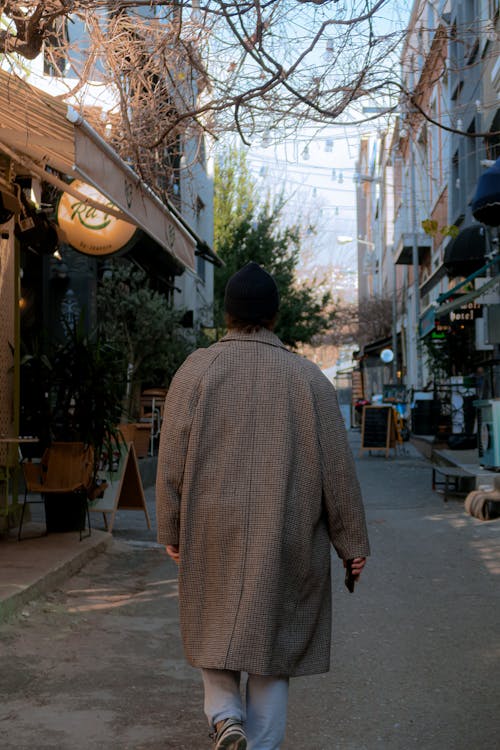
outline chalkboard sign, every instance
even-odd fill
[[[363,451],[384,450],[388,458],[390,448],[395,448],[396,439],[392,405],[385,406],[365,406],[363,410],[361,432],[361,455]]]

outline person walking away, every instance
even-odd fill
[[[330,664],[331,622],[330,542],[343,562],[351,559],[354,578],[362,572],[369,549],[362,499],[334,387],[315,365],[287,349],[273,332],[279,306],[279,293],[273,277],[252,261],[231,277],[224,292],[228,334],[212,346],[192,353],[175,374],[166,398],[159,451],[156,489],[158,540],[179,566],[180,625],[186,659],[201,670],[205,694],[205,709],[216,750],[279,750],[285,736],[289,677],[327,672]],[[240,698],[240,682],[246,678],[246,702]]]

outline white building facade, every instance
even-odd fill
[[[482,297],[479,290],[497,270],[486,267],[491,254],[480,255],[477,246],[462,246],[463,259],[455,255],[466,230],[481,231],[470,206],[481,174],[500,154],[500,114],[499,9],[497,0],[443,0],[436,2],[417,0],[413,4],[408,30],[401,54],[401,96],[387,153],[391,177],[388,181],[383,161],[373,165],[359,214],[364,225],[358,226],[359,237],[369,236],[376,250],[380,280],[373,283],[373,289],[392,290],[395,303],[392,338],[396,362],[390,376],[407,387],[410,395],[425,390],[436,392],[436,400],[445,399],[446,388],[470,388],[477,369],[484,367],[493,383],[494,355],[498,334],[486,325],[487,315],[500,300],[497,291]],[[380,240],[385,219],[380,211],[365,212],[367,200],[376,206],[382,190],[391,193],[394,213],[388,220],[393,235],[392,244]],[[485,233],[494,240],[496,230],[488,228]],[[384,149],[384,138],[378,138],[378,150]],[[360,145],[360,159],[367,147]],[[364,269],[360,268],[360,287]]]

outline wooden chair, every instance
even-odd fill
[[[54,442],[45,452],[39,464],[28,461],[22,464],[25,483],[25,492],[17,538],[21,540],[22,528],[26,504],[45,503],[45,497],[49,495],[78,494],[85,498],[87,521],[90,535],[91,531],[89,510],[87,500],[92,485],[93,473],[93,451],[91,447],[85,447],[83,443],[77,443]],[[42,500],[28,499],[28,493],[42,494]],[[82,529],[80,529],[80,539],[82,539]]]
[[[163,419],[164,404],[166,399],[167,389],[159,388],[148,389],[142,392],[140,402],[140,422],[150,424],[149,452],[150,456],[154,455],[155,441],[159,436]]]
[[[21,541],[21,536],[24,516],[26,505],[44,504],[43,496],[39,499],[28,498],[28,493],[41,493],[40,487],[43,481],[43,478],[47,470],[48,450],[46,450],[41,458],[35,462],[30,458],[21,462],[21,466],[22,470],[25,488],[24,497],[18,531],[18,540]],[[47,535],[47,530],[41,536]]]

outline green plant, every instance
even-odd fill
[[[40,441],[37,449],[42,451],[52,442],[52,432],[51,427],[52,415],[50,393],[53,380],[52,369],[52,363],[47,342],[43,337],[32,342],[28,348],[23,341],[21,347],[20,374],[20,434],[25,435],[36,436]]]
[[[440,381],[446,379],[451,373],[451,363],[448,343],[445,338],[442,340],[435,340],[430,337],[423,338],[424,355],[426,364],[433,381]]]
[[[436,220],[432,220],[428,218],[422,221],[421,224],[422,228],[426,234],[432,237],[435,237],[439,234],[443,236],[449,236],[454,238],[458,235],[459,231],[459,227],[453,224],[451,225],[445,225],[440,228]]]
[[[466,375],[474,372],[478,364],[478,359],[473,347],[474,328],[468,328],[449,326],[446,331],[438,333],[439,337],[433,338],[432,334],[427,336],[423,339],[424,353],[430,376],[435,381],[445,380],[454,375]]]
[[[164,295],[150,287],[146,274],[141,270],[127,262],[117,262],[110,265],[110,273],[100,284],[97,297],[100,336],[119,352],[124,374],[128,379],[127,396],[123,411],[130,417],[136,416],[138,396],[143,386],[167,386],[175,372],[197,342],[189,339],[181,325],[185,310],[174,308]]]
[[[97,332],[89,334],[84,329],[83,321],[79,320],[66,327],[64,340],[60,342],[45,343],[36,347],[35,351],[23,357],[21,364],[22,401],[27,398],[32,407],[30,432],[39,436],[43,447],[53,441],[78,441],[94,447],[95,473],[103,455],[111,455],[119,440],[117,426],[120,420],[125,389],[124,366],[117,351],[100,337]]]
[[[258,263],[274,276],[280,293],[280,311],[275,331],[284,343],[293,348],[304,343],[310,343],[317,336],[326,332],[334,321],[334,315],[331,309],[331,293],[322,289],[322,283],[316,280],[298,282],[297,275],[301,251],[301,236],[300,225],[282,227],[282,214],[285,204],[283,198],[278,198],[272,204],[269,200],[259,201],[257,188],[249,173],[244,153],[229,148],[220,162],[216,164],[215,177],[214,218],[215,248],[224,262],[224,266],[216,269],[214,280],[214,319],[219,336],[225,332],[224,315],[224,293],[226,284],[231,275],[251,260]]]

